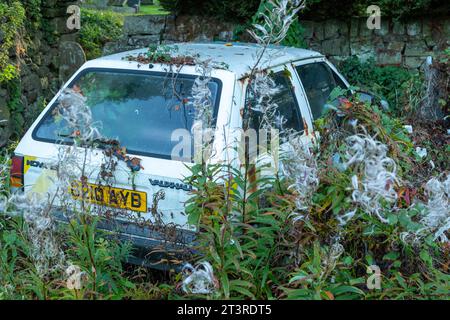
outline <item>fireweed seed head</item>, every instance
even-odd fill
[[[196,71],[200,74],[194,81],[191,94],[190,104],[194,107],[195,113],[195,120],[200,121],[205,129],[211,127],[212,117],[212,93],[209,87],[209,84],[211,80],[212,66],[211,60],[201,60],[196,57]]]
[[[345,167],[352,167],[355,173],[352,177],[351,181],[353,190],[351,199],[367,212],[375,215],[383,222],[388,222],[383,214],[384,206],[383,202],[394,203],[397,198],[397,193],[394,188],[395,183],[399,181],[396,174],[396,165],[395,161],[387,156],[388,147],[366,134],[359,134],[350,136],[346,140]],[[348,220],[343,218],[342,222]]]
[[[84,278],[86,277],[86,273],[81,271],[81,269],[79,266],[71,264],[66,268],[65,272],[68,278],[66,282],[66,285],[68,289],[73,290],[80,290],[82,287]]]
[[[258,14],[263,23],[259,24],[253,24],[253,29],[248,31],[253,38],[260,44],[279,44],[286,36],[290,26],[295,21],[297,13],[305,6],[305,1],[301,0],[268,0],[265,4],[264,10]]]
[[[449,240],[446,234],[450,229],[450,203],[449,199],[450,193],[450,175],[447,175],[442,182],[437,178],[433,178],[428,181],[425,186],[425,191],[428,197],[428,201],[421,214],[422,217],[420,221],[423,227],[416,232],[416,236],[423,237],[431,233],[434,241],[449,242]]]
[[[313,193],[317,190],[319,183],[317,164],[315,157],[309,150],[307,146],[302,143],[298,136],[290,138],[287,144],[287,149],[282,153],[281,160],[281,169],[283,174],[291,183],[288,188],[290,190],[295,194],[295,199],[296,211],[291,216],[294,222],[297,220],[307,218],[304,213],[310,206]]]
[[[201,262],[194,267],[190,264],[186,264],[183,268],[182,272],[183,274],[182,288],[185,293],[202,294],[210,294],[214,292],[217,288],[217,281],[214,275],[212,265],[208,262]]]

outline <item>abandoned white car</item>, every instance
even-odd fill
[[[175,247],[180,244],[190,243],[195,237],[195,227],[188,224],[184,206],[192,187],[183,180],[190,172],[188,168],[193,162],[190,157],[173,158],[173,151],[179,141],[174,132],[179,129],[192,130],[194,114],[189,103],[194,82],[199,75],[199,69],[193,64],[144,63],[138,59],[129,58],[145,55],[148,49],[141,49],[112,55],[86,62],[69,80],[50,102],[23,137],[15,150],[12,162],[11,184],[14,189],[25,193],[50,194],[54,191],[56,182],[53,164],[59,160],[61,146],[70,146],[75,138],[72,132],[63,133],[65,124],[55,112],[64,90],[69,88],[84,96],[103,139],[95,150],[88,155],[86,181],[73,181],[69,192],[75,203],[82,198],[103,209],[102,214],[109,215],[110,219],[103,219],[99,224],[99,228],[113,232],[125,240],[131,240],[137,248],[135,262],[142,263],[144,255],[163,243]],[[285,126],[303,133],[306,140],[314,133],[304,127],[313,128],[313,121],[321,116],[330,94],[335,87],[349,88],[348,82],[322,54],[313,51],[283,47],[270,47],[266,52],[265,66],[280,89],[273,98],[279,106],[278,112],[285,120]],[[176,54],[182,56],[195,56],[202,60],[210,59],[215,62],[208,85],[211,94],[214,136],[212,157],[207,160],[212,163],[223,160],[227,137],[224,128],[242,128],[241,110],[246,103],[247,95],[248,75],[258,49],[256,45],[235,43],[187,43],[177,45]],[[116,163],[105,162],[106,151],[113,157]],[[64,215],[54,212],[57,219],[64,220]],[[158,259],[147,256],[150,262]],[[166,231],[170,225],[172,232]],[[103,182],[108,179],[109,185]]]

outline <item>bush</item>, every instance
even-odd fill
[[[358,1],[344,0],[339,2],[339,6],[336,6],[333,2],[321,0],[311,0],[307,2],[307,6],[302,17],[307,18],[320,18],[324,19],[335,18],[350,18],[354,16],[367,16],[366,10],[369,5],[379,5],[383,16],[388,16],[399,19],[406,19],[418,16],[426,16],[445,15],[450,9],[450,3],[438,0],[411,0],[407,1],[399,0],[356,0]]]
[[[414,78],[419,76],[418,73],[414,74],[405,68],[393,66],[377,66],[373,57],[365,62],[359,60],[356,56],[352,56],[341,62],[339,69],[349,82],[353,85],[380,95],[387,100],[394,111],[398,111],[406,100],[406,87]]]
[[[18,76],[17,67],[10,63],[9,53],[16,43],[19,33],[25,22],[25,11],[22,5],[19,1],[14,1],[9,4],[7,3],[0,3],[0,37],[1,35],[0,44],[0,83],[10,81]]]
[[[307,45],[304,39],[304,29],[301,25],[301,23],[297,20],[293,22],[288,31],[285,38],[282,42],[281,44],[285,46],[300,48],[307,48]]]
[[[7,104],[9,110],[11,115],[10,121],[12,136],[12,138],[20,138],[24,132],[25,126],[24,117],[24,108],[23,104],[21,100],[21,94],[22,88],[20,80],[17,78],[7,82],[6,88],[7,87],[9,94],[9,100]]]
[[[101,56],[103,47],[106,43],[118,40],[122,36],[123,20],[123,16],[117,13],[105,11],[99,11],[86,9],[82,8],[81,19],[80,43],[85,51],[87,59],[93,59]]]
[[[437,14],[444,14],[450,10],[450,3],[437,0],[421,0],[417,1],[411,0],[407,1],[407,6],[403,0],[344,0],[340,1],[338,6],[333,2],[322,0],[307,0],[306,7],[300,14],[303,19],[310,19],[349,18],[356,16],[367,16],[366,8],[371,5],[376,5],[380,6],[383,16],[389,16],[401,19],[405,19],[421,15],[433,16]],[[259,0],[242,1],[232,0],[212,0],[208,1],[192,0],[161,0],[160,3],[166,10],[180,14],[196,14],[214,16],[218,16],[226,20],[239,21],[250,18],[256,11],[260,2]]]
[[[252,29],[252,25],[264,23],[261,18],[261,15],[265,13],[266,7],[264,3],[261,3],[254,15],[244,23],[237,24],[233,31],[233,35],[234,41],[254,41],[253,38],[249,40],[247,31]],[[305,30],[297,18],[292,22],[284,39],[280,44],[286,46],[290,47],[303,48],[307,48],[304,35]]]
[[[234,0],[213,0],[209,1],[193,0],[161,0],[160,5],[166,10],[178,14],[199,15],[212,16],[217,17],[226,21],[240,21],[251,18],[257,10],[260,2],[259,0],[250,0],[246,1]]]
[[[25,22],[27,29],[28,30],[33,31],[37,30],[41,27],[42,17],[41,9],[42,5],[42,0],[21,0],[23,6],[24,6],[27,18]]]

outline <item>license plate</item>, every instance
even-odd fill
[[[76,181],[71,184],[70,190],[69,190],[73,199],[80,200],[84,199],[85,201],[99,205],[128,210],[139,212],[147,212],[147,194],[144,192],[132,190],[98,185],[89,183],[85,183],[82,187],[82,183]]]

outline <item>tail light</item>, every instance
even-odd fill
[[[21,156],[13,156],[11,160],[12,160],[10,172],[10,186],[13,188],[19,188],[23,190],[24,182],[24,158]]]

